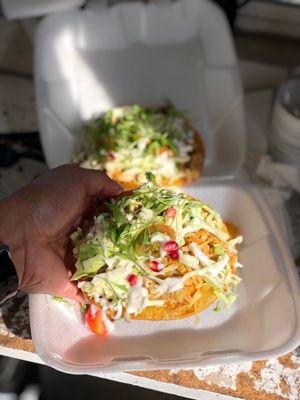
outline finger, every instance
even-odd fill
[[[58,254],[50,247],[46,244],[39,246],[32,255],[30,251],[27,257],[28,268],[25,271],[20,287],[24,291],[28,293],[39,293],[68,298],[76,301],[83,302],[83,298],[75,283],[69,281],[72,272],[68,271]]]
[[[86,190],[86,195],[90,197],[97,197],[101,199],[109,198],[117,195],[123,192],[123,187],[119,184],[107,176],[105,172],[94,170],[77,167],[79,176],[81,178]]]
[[[67,274],[62,274],[65,276],[53,285],[53,282],[49,284],[45,285],[40,285],[32,287],[27,288],[27,287],[21,289],[28,293],[41,293],[51,295],[51,296],[67,298],[81,303],[86,302],[81,292],[75,283],[69,281],[69,278]],[[57,275],[56,278],[57,280]]]
[[[78,289],[76,284],[71,282],[68,280],[63,283],[61,283],[60,287],[48,294],[51,294],[60,297],[68,298],[75,301],[80,302],[85,302],[85,300],[80,290]]]

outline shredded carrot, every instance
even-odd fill
[[[163,154],[162,153],[170,151],[169,147],[165,145],[163,146],[159,149],[159,154]]]
[[[238,228],[236,227],[237,226],[231,223],[227,222],[225,223],[229,234],[230,234],[231,237],[235,237],[239,235]]]
[[[155,232],[156,231],[166,234],[167,234],[173,241],[175,237],[175,233],[172,227],[166,224],[154,224],[156,225],[152,225],[149,229],[151,234]]]

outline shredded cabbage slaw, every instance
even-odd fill
[[[207,285],[212,288],[218,301],[214,310],[219,310],[232,304],[236,298],[236,289],[241,279],[236,275],[236,268],[242,266],[238,261],[236,245],[242,241],[242,237],[232,238],[228,233],[219,213],[205,203],[181,193],[177,193],[157,186],[152,173],[147,173],[147,182],[138,189],[110,201],[106,205],[106,210],[96,217],[92,226],[84,233],[79,227],[71,236],[74,243],[74,254],[76,258],[76,272],[71,279],[78,281],[78,287],[113,319],[128,318],[132,315],[137,315],[147,306],[161,306],[164,302],[164,294],[175,292],[182,289],[186,281],[193,276],[200,276]],[[185,265],[189,271],[182,275],[177,274],[179,265]],[[214,237],[213,245],[201,238]]]
[[[79,163],[82,167],[103,170],[114,179],[126,184],[136,183],[135,187],[146,182],[145,173],[151,171],[156,174],[157,183],[168,187],[167,182],[175,177],[179,181],[187,177],[189,173],[189,167],[194,149],[194,137],[195,133],[188,124],[184,114],[176,110],[172,105],[168,105],[159,109],[147,109],[137,105],[115,108],[90,123],[86,127],[82,151],[73,157],[73,162]]]

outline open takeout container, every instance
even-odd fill
[[[92,2],[86,10],[75,10],[48,16],[40,25],[37,33],[35,53],[35,79],[41,140],[48,165],[52,167],[69,162],[70,154],[80,146],[83,124],[94,116],[113,107],[136,103],[148,106],[161,105],[169,98],[178,109],[186,110],[194,125],[200,130],[206,149],[204,177],[232,177],[242,165],[244,159],[245,139],[245,129],[240,80],[233,44],[225,18],[219,9],[211,2],[194,0],[179,0],[174,2],[164,1],[147,4],[133,2],[105,8],[100,1]]]
[[[243,278],[238,290],[238,299],[229,310],[215,313],[211,307],[198,316],[175,321],[144,321],[134,320],[129,323],[117,321],[113,336],[103,337],[90,333],[82,322],[79,306],[69,305],[54,302],[51,298],[43,295],[30,295],[31,332],[37,352],[46,363],[65,372],[91,374],[124,370],[177,368],[229,362],[246,361],[269,357],[287,352],[296,347],[299,342],[299,327],[300,301],[295,268],[289,252],[274,218],[261,193],[255,188],[233,184],[201,184],[187,189],[188,193],[210,203],[219,210],[225,219],[237,225],[244,236],[244,243],[240,251],[240,260],[245,266],[238,274]]]
[[[36,351],[46,363],[65,372],[91,374],[101,371],[179,367],[257,359],[289,351],[299,343],[299,295],[295,270],[288,248],[267,203],[258,189],[237,183],[234,177],[242,168],[245,149],[245,129],[242,92],[236,58],[230,33],[225,18],[219,8],[208,1],[191,0],[161,1],[150,4],[135,2],[108,7],[97,1],[91,2],[86,9],[58,12],[43,19],[38,29],[35,46],[35,75],[40,134],[48,165],[52,167],[68,162],[70,153],[79,147],[83,124],[93,116],[112,107],[133,103],[148,105],[159,105],[167,98],[172,100],[177,108],[187,110],[191,119],[201,133],[206,149],[205,166],[201,180],[185,190],[194,196],[207,201],[220,211],[224,219],[236,224],[244,238],[240,253],[241,262],[246,266],[240,273],[243,280],[240,286],[238,299],[229,310],[215,313],[209,308],[198,316],[176,321],[147,321],[117,322],[113,336],[102,338],[89,332],[82,323],[79,306],[59,303],[44,295],[30,295],[31,330]]]

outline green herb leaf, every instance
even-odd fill
[[[54,301],[63,303],[67,303],[67,302],[63,297],[55,296],[53,298]]]
[[[81,305],[81,311],[82,313],[86,313],[88,310],[88,304],[84,303]]]
[[[155,175],[151,172],[149,171],[145,173],[146,178],[148,182],[155,182]]]
[[[116,284],[116,283],[112,281],[110,282],[121,290],[125,292],[129,291],[128,290],[128,288],[124,285],[120,284]]]
[[[215,244],[214,247],[214,255],[219,256],[219,255],[223,255],[225,251],[224,250],[220,244]]]

